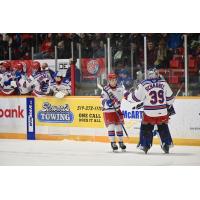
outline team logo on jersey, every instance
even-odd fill
[[[70,110],[70,108],[68,104],[61,105],[57,106],[52,105],[48,102],[44,102],[42,106],[43,108],[43,109],[39,111],[37,115],[40,122],[53,123],[72,123],[74,119],[74,115],[73,114]]]
[[[87,69],[89,73],[93,75],[96,74],[98,73],[96,72],[98,72],[100,67],[98,61],[94,60],[92,60],[88,62],[87,65]]]

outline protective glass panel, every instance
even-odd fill
[[[106,67],[107,69],[106,62],[106,34],[91,33],[85,34],[81,33],[83,34],[79,34],[80,38],[80,42],[78,46],[77,45],[78,51],[78,57],[76,65],[77,66],[76,73],[76,95],[87,96],[93,96],[100,95],[101,93],[101,87],[103,86],[106,79]],[[80,78],[79,76],[80,73]]]
[[[189,75],[188,82],[188,95],[191,96],[196,96],[200,95],[200,34],[188,34],[187,37],[188,56],[188,77]]]

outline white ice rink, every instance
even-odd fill
[[[135,144],[127,144],[127,152],[123,153],[113,153],[110,148],[110,143],[81,142],[64,140],[65,141],[44,141],[38,140],[34,141],[20,140],[0,139],[0,166],[7,165],[29,165],[48,166],[75,165],[79,166],[87,165],[91,166],[94,165],[117,166],[143,165],[152,166],[158,166],[183,165],[187,165],[191,166],[196,165],[200,165],[200,147],[186,146],[175,146],[171,149],[170,154],[164,154],[159,145],[154,145],[147,155],[137,149]]]

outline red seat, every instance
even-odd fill
[[[190,57],[188,63],[189,72],[194,72],[194,73],[198,72],[198,68],[197,59]]]
[[[178,59],[174,59],[170,60],[170,68],[182,68],[183,67],[183,63],[182,60]]]
[[[182,47],[178,48],[177,48],[179,55],[184,55],[184,48]]]
[[[169,83],[172,84],[178,84],[179,82],[179,77],[177,76],[170,76],[169,79]]]
[[[190,59],[189,60],[189,68],[196,68],[197,67],[197,63],[196,59],[192,58]]]

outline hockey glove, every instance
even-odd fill
[[[17,87],[16,81],[11,81],[10,85],[14,88],[18,88]]]
[[[167,111],[169,116],[177,114],[176,113],[174,109],[173,105],[167,105]]]
[[[113,105],[113,101],[110,99],[106,101],[106,104],[109,106],[107,107],[112,107]]]
[[[15,80],[18,81],[21,79],[21,73],[20,72],[16,72],[15,76]]]
[[[11,84],[12,79],[8,79],[10,80],[4,81],[4,85],[7,86]]]
[[[62,92],[60,91],[56,93],[55,97],[58,98],[62,98],[66,95]]]

